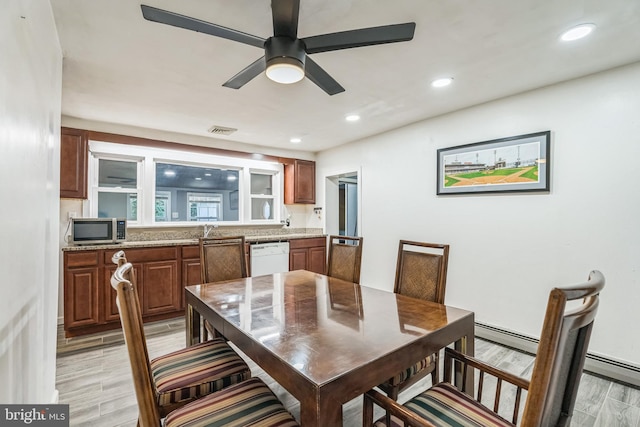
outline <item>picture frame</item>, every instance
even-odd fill
[[[437,195],[519,192],[550,192],[550,131],[533,133],[439,149],[437,151]]]

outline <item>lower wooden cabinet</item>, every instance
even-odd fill
[[[178,277],[178,260],[147,262],[142,265],[144,281],[141,287],[143,290],[140,300],[141,308],[143,317],[158,314],[175,312],[181,310],[181,301]]]
[[[99,301],[99,271],[98,267],[79,267],[68,269],[65,273],[65,293],[64,310],[65,328],[82,327],[100,324]]]
[[[111,286],[110,279],[116,268],[111,259],[117,249],[101,249],[97,250],[64,251],[64,329],[67,337],[76,336],[120,328],[119,314],[116,303],[116,294]],[[201,283],[201,271],[199,245],[170,246],[126,249],[127,260],[133,264],[135,273],[143,320],[147,322],[182,316],[184,312],[184,287]],[[325,273],[326,255],[326,238],[304,238],[290,240],[290,270],[303,269],[320,273]],[[250,271],[249,243],[246,247],[248,271]]]
[[[191,285],[202,283],[201,279],[202,275],[201,268],[199,246],[185,246],[181,248],[182,262],[182,275],[181,273],[182,285],[180,298],[181,300],[181,309],[184,309],[185,305],[184,300],[184,288]]]
[[[326,264],[326,238],[307,238],[290,240],[290,264],[289,269],[294,270],[303,269],[322,274],[325,274]]]
[[[110,260],[116,249],[104,249],[106,250],[64,251],[64,322],[66,336],[75,336],[115,329],[120,327],[119,314],[116,303],[116,294],[111,286],[110,279],[116,267]],[[199,258],[190,260],[182,259],[183,250],[189,251],[198,246],[166,246],[168,247],[134,248],[126,250],[127,260],[133,264],[136,276],[137,288],[144,321],[154,321],[184,315],[184,304],[183,300],[184,286],[200,282],[200,269]]]

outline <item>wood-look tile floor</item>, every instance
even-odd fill
[[[132,427],[136,425],[138,411],[133,389],[129,364],[121,332],[117,331],[95,336],[65,339],[61,331],[58,338],[57,376],[56,386],[60,394],[60,403],[70,404],[70,426]],[[572,426],[587,427],[640,427],[640,390],[585,373],[581,381]],[[476,338],[476,357],[506,370],[525,377],[530,377],[533,366],[533,356]],[[179,319],[147,325],[145,329],[150,357],[154,357],[183,347],[185,342],[184,321]],[[246,357],[253,374],[262,378],[266,382],[295,417],[299,417],[299,404],[293,397]],[[344,426],[352,427],[361,426],[361,412],[362,398],[359,397],[344,405]],[[404,401],[429,386],[430,379],[426,378],[401,394],[400,401]],[[491,384],[485,384],[485,396],[491,396]],[[509,390],[503,390],[505,406],[508,406]]]

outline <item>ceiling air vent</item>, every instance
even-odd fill
[[[208,129],[208,132],[217,135],[229,135],[237,131],[238,129],[215,125]]]

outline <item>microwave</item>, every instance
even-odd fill
[[[119,243],[126,240],[126,230],[127,222],[125,218],[72,218],[71,228],[70,243],[77,245],[100,244]]]

